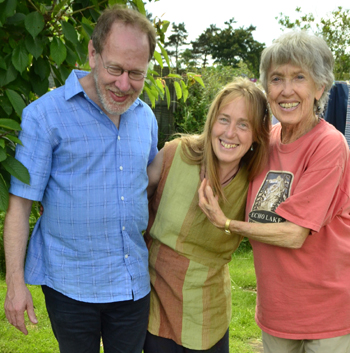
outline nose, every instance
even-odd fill
[[[228,127],[226,131],[226,134],[227,138],[231,138],[235,136],[236,134],[236,126],[234,122],[231,122],[231,123]]]
[[[128,72],[123,72],[123,74],[119,76],[116,77],[115,85],[120,91],[125,92],[129,91],[130,87],[130,80],[128,74]]]
[[[283,90],[283,94],[286,96],[290,96],[294,92],[294,88],[292,80],[286,80],[288,79],[284,80]]]

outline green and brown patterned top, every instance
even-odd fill
[[[150,202],[150,221],[145,237],[149,251],[149,266],[151,281],[151,304],[148,330],[151,334],[171,339],[178,344],[190,349],[203,350],[209,349],[223,337],[228,328],[231,317],[231,288],[228,264],[233,253],[237,248],[242,238],[238,236],[228,235],[211,224],[198,206],[198,189],[200,185],[200,166],[190,165],[182,161],[179,141],[175,140],[165,145],[161,178],[157,189]],[[219,204],[228,218],[243,220],[248,187],[247,170],[242,166],[240,170],[230,183],[223,188],[227,202]]]

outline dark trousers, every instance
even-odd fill
[[[227,330],[223,338],[218,342],[214,346],[207,350],[194,350],[186,348],[175,343],[173,340],[164,338],[153,335],[147,332],[146,339],[144,347],[144,353],[229,353],[229,330]]]
[[[133,300],[101,304],[87,303],[74,300],[46,286],[41,286],[45,297],[46,305],[54,334],[58,342],[61,353],[96,353],[100,352],[100,344],[101,336],[105,353],[141,353],[146,334],[148,321],[150,294],[145,297],[137,301]]]

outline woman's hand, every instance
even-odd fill
[[[218,197],[214,195],[211,187],[208,180],[204,178],[198,191],[199,199],[199,206],[203,212],[207,217],[212,224],[219,228],[224,228],[227,218],[220,208],[218,201]]]

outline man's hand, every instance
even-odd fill
[[[4,242],[6,265],[6,275],[7,291],[4,308],[6,316],[9,322],[26,335],[28,334],[24,320],[24,312],[27,311],[29,319],[34,325],[38,322],[34,312],[32,297],[24,282],[24,262],[29,231],[29,218],[33,201],[10,194],[9,205],[5,219],[4,226]]]
[[[30,321],[34,324],[38,323],[34,310],[33,303],[31,294],[25,284],[15,286],[9,283],[8,284],[8,289],[6,294],[5,303],[4,307],[6,316],[10,324],[11,324],[26,335],[28,334],[24,319],[24,313],[26,310]]]

